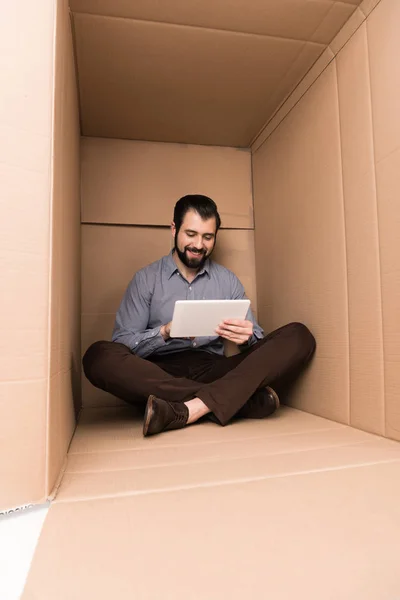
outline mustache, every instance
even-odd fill
[[[186,248],[185,246],[185,251],[189,251],[196,254],[200,255],[204,255],[205,254],[205,250],[200,250],[193,248],[187,246]]]

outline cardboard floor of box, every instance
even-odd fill
[[[236,422],[224,428],[208,422],[150,438],[142,438],[142,422],[129,407],[84,409],[70,448],[65,475],[45,522],[23,596],[23,600],[140,599],[199,600],[257,598],[322,600],[326,599],[377,600],[399,598],[398,558],[400,554],[400,444],[315,416],[285,406],[269,420]]]

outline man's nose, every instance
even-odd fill
[[[202,250],[203,248],[203,242],[201,238],[196,238],[194,245],[195,248],[199,250]]]

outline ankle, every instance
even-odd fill
[[[189,413],[187,424],[193,423],[210,412],[209,408],[207,407],[201,399],[197,397],[193,399],[186,402],[185,403],[188,409]]]

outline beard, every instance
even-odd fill
[[[174,248],[179,258],[184,265],[188,268],[201,270],[209,256],[211,255],[212,251],[207,255],[206,249],[199,251],[189,245],[185,247],[183,252],[178,248],[177,241],[177,235],[175,235],[175,241]],[[188,250],[196,254],[196,257],[190,256],[188,254]]]

